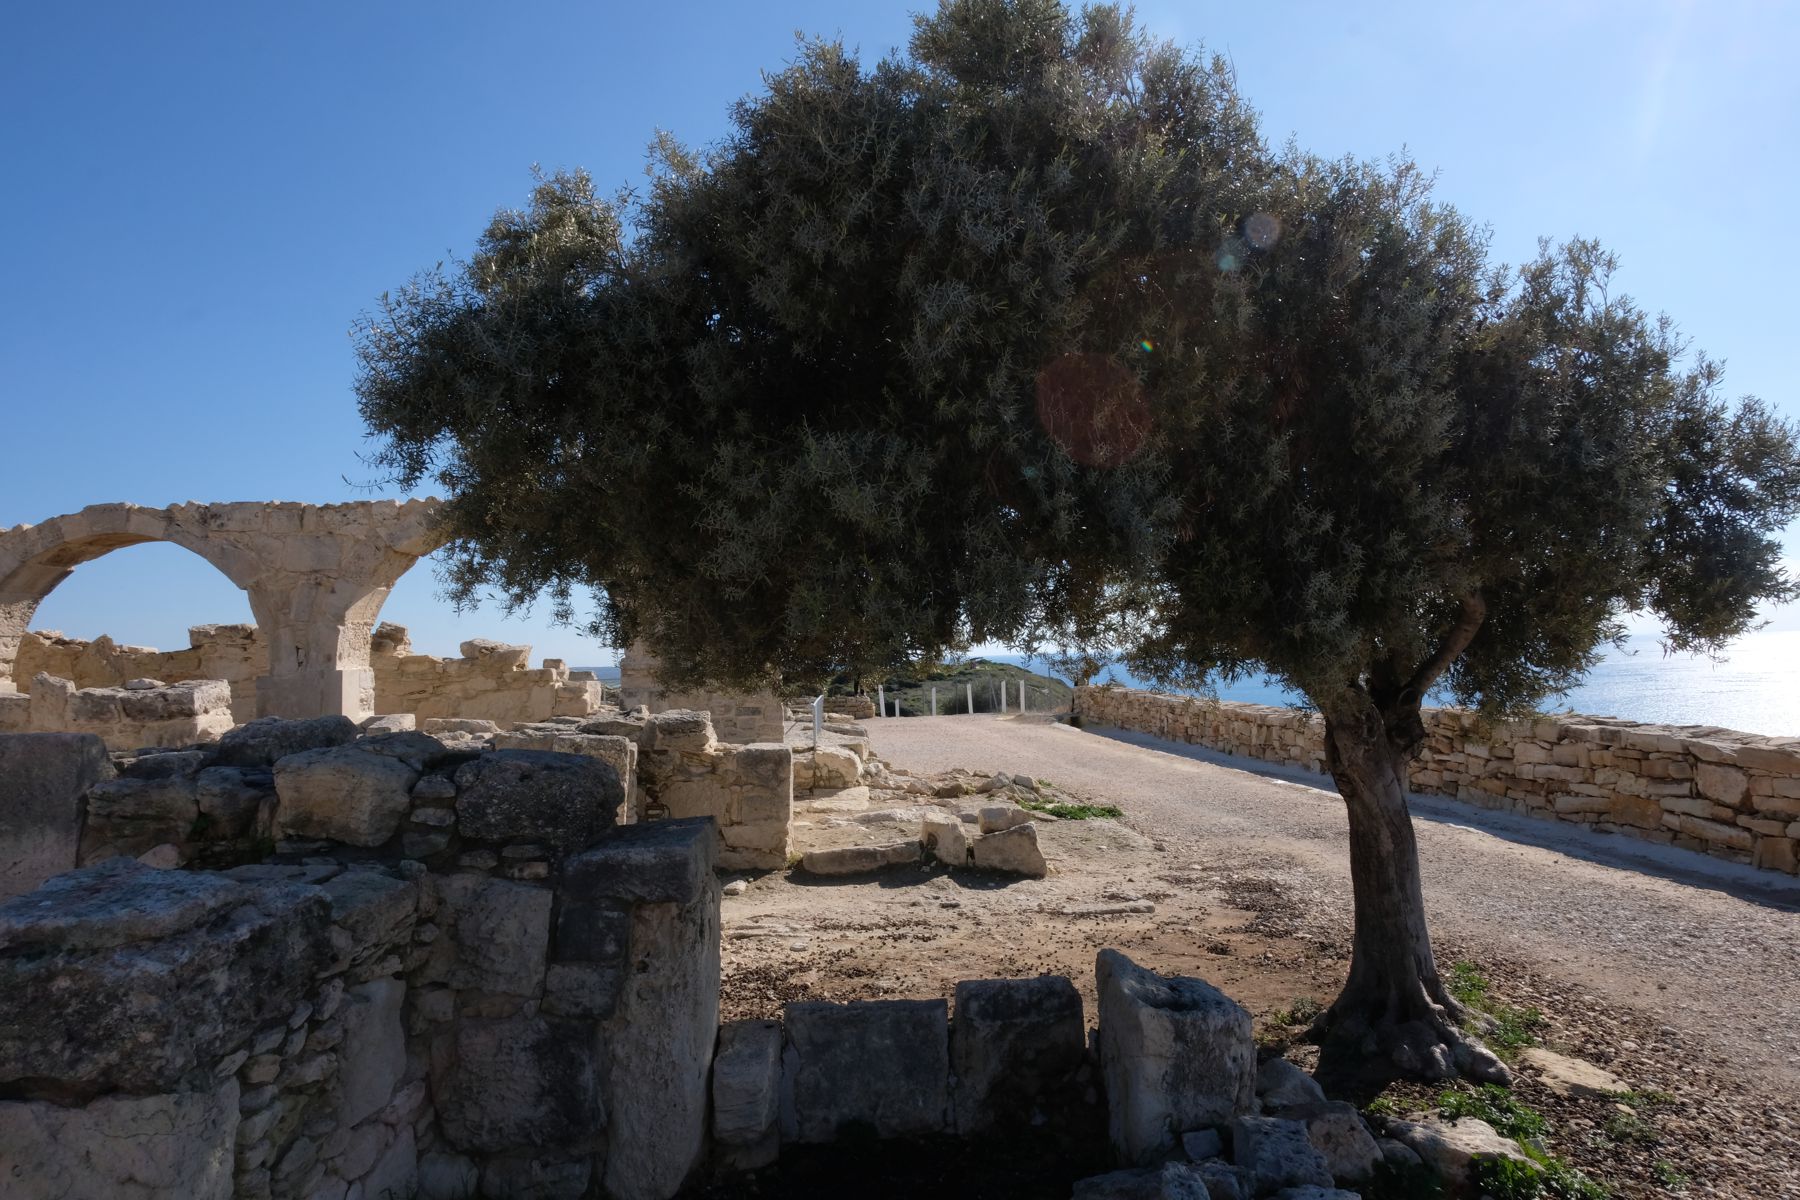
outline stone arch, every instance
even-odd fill
[[[127,545],[159,540],[182,546],[205,559],[245,591],[269,649],[268,673],[257,680],[258,715],[311,716],[338,713],[360,717],[372,710],[373,684],[369,664],[369,636],[382,603],[400,575],[444,540],[436,531],[437,500],[310,505],[286,502],[176,505],[157,510],[123,503],[91,506],[80,512],[0,532],[0,691],[18,690],[11,674],[20,642],[39,603],[79,565]]]

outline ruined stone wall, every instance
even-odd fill
[[[613,829],[625,788],[610,766],[591,757],[481,748],[409,732],[358,738],[347,720],[246,725],[214,750],[126,759],[110,786],[140,822],[179,826],[212,772],[229,772],[245,813],[276,839],[274,857],[216,871],[155,869],[129,857],[108,857],[0,905],[0,1177],[19,1200],[74,1196],[245,1198],[467,1196],[659,1200],[676,1194],[707,1148],[707,1087],[718,1014],[718,885],[713,872],[714,834],[704,821],[673,821]],[[226,844],[188,825],[189,850]]]
[[[34,680],[31,693],[0,693],[0,732],[89,732],[101,737],[109,749],[124,750],[148,747],[179,747],[216,740],[234,725],[229,688],[220,680],[194,680],[166,686],[159,681],[135,679],[120,687],[78,688],[68,680],[40,673]]]
[[[1773,738],[1710,727],[1672,727],[1577,715],[1490,724],[1461,709],[1425,709],[1428,744],[1412,768],[1411,785],[1416,792],[1446,795],[1482,807],[1577,823],[1792,874],[1800,870],[1800,739]],[[1204,700],[1103,686],[1078,688],[1076,710],[1087,721],[1314,771],[1324,770],[1323,725],[1317,714],[1292,709]]]
[[[530,647],[475,638],[462,644],[459,659],[413,653],[405,628],[389,623],[378,626],[370,642],[376,713],[411,713],[420,719],[462,717],[491,720],[503,726],[561,716],[587,716],[600,709],[603,687],[591,672],[571,671],[561,660],[546,659],[540,669],[529,668]],[[256,625],[199,625],[189,629],[190,647],[173,651],[119,644],[104,636],[91,641],[64,637],[53,631],[32,631],[21,638],[16,670],[21,682],[44,672],[74,682],[79,688],[115,688],[142,677],[163,681],[222,680],[230,687],[233,720],[242,724],[257,715],[257,679],[268,672],[268,647]]]
[[[658,659],[641,646],[632,646],[620,657],[620,705],[625,708],[646,707],[653,713],[675,710],[705,711],[709,714],[716,735],[720,741],[739,744],[782,742],[785,735],[785,705],[771,692],[749,694],[702,691],[681,692],[664,689],[656,678]]]

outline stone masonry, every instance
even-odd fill
[[[1771,738],[1713,727],[1672,727],[1577,715],[1488,723],[1474,713],[1447,708],[1424,710],[1428,744],[1412,766],[1411,786],[1416,792],[1446,795],[1477,806],[1584,825],[1790,874],[1800,873],[1800,738]],[[1223,702],[1102,686],[1078,688],[1075,709],[1086,721],[1313,771],[1324,770],[1323,718],[1302,710]]]
[[[620,703],[624,708],[643,706],[653,713],[674,710],[704,711],[710,714],[715,733],[721,741],[740,744],[781,742],[784,738],[785,707],[773,693],[742,694],[714,692],[679,692],[666,689],[655,678],[659,662],[643,645],[633,645],[621,657]]]

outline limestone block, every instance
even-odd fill
[[[848,1127],[865,1127],[881,1138],[943,1133],[948,1125],[948,1044],[946,1003],[940,999],[875,1001],[787,1003],[783,1012],[786,1035],[781,1098],[781,1123],[783,1140],[816,1143],[835,1140]]]
[[[978,812],[978,826],[982,835],[999,832],[1019,826],[1030,825],[1034,819],[1029,811],[1021,807],[1013,805],[992,805],[980,808]]]
[[[932,815],[922,819],[920,840],[925,849],[944,865],[955,868],[969,866],[972,847],[964,823],[954,815]]]
[[[463,658],[476,661],[483,669],[498,673],[524,669],[528,667],[531,647],[527,645],[512,645],[484,638],[476,638],[461,642],[459,652]]]
[[[1265,1113],[1279,1114],[1285,1109],[1302,1108],[1325,1103],[1325,1094],[1314,1078],[1284,1058],[1272,1057],[1261,1064],[1256,1073],[1255,1092]]]
[[[426,718],[421,725],[421,730],[429,734],[456,733],[475,735],[493,735],[500,732],[500,726],[492,720],[469,718]]]
[[[342,1129],[355,1126],[387,1105],[406,1068],[406,1049],[400,1011],[407,987],[400,979],[384,978],[364,983],[346,990],[340,1009],[343,1032],[339,1059],[337,1120]],[[349,1173],[354,1178],[360,1171]]]
[[[589,1157],[541,1156],[520,1154],[496,1157],[484,1163],[480,1173],[480,1195],[489,1200],[580,1200],[589,1195],[588,1187],[592,1174],[592,1161]]]
[[[862,765],[860,758],[852,751],[838,747],[820,746],[811,754],[813,779],[809,786],[815,788],[837,789],[854,786],[860,781]]]
[[[975,838],[972,847],[972,861],[976,868],[999,871],[1035,878],[1044,878],[1048,872],[1048,865],[1038,845],[1035,824],[1023,824]]]
[[[210,1065],[255,1030],[292,1012],[330,959],[328,904],[316,889],[274,883],[250,885],[207,873],[154,870],[128,859],[111,859],[55,878],[33,892],[0,903],[0,1083],[21,1079],[147,1093],[173,1089],[189,1070]]]
[[[1203,1177],[1196,1169],[1185,1163],[1171,1162],[1154,1167],[1127,1169],[1079,1180],[1074,1184],[1072,1200],[1213,1200]]]
[[[103,742],[93,734],[39,733],[0,736],[0,898],[30,891],[51,876],[75,868],[82,824],[83,793],[114,775]]]
[[[199,814],[206,826],[204,836],[209,839],[236,839],[251,836],[266,805],[272,810],[275,797],[273,774],[264,768],[208,767],[196,776],[196,801]]]
[[[1695,780],[1698,791],[1703,796],[1718,803],[1735,807],[1741,805],[1748,790],[1748,777],[1745,772],[1735,767],[1703,762],[1697,768]]]
[[[606,762],[585,756],[521,750],[496,750],[458,768],[456,773],[458,828],[464,836],[488,840],[526,839],[551,845],[561,854],[573,853],[594,843],[614,822],[625,796],[619,774]]]
[[[1593,1100],[1608,1100],[1617,1094],[1630,1090],[1629,1083],[1595,1064],[1540,1047],[1529,1047],[1520,1052],[1521,1061],[1534,1070],[1543,1084],[1553,1092],[1566,1098]]]
[[[1522,1162],[1530,1161],[1515,1141],[1498,1134],[1489,1124],[1474,1118],[1464,1118],[1453,1122],[1433,1120],[1418,1123],[1390,1120],[1387,1125],[1386,1135],[1412,1151],[1453,1189],[1466,1188],[1470,1183],[1474,1160],[1480,1158],[1503,1157]]]
[[[418,1158],[414,1130],[409,1126],[402,1126],[370,1171],[360,1182],[360,1196],[365,1200],[381,1200],[386,1197],[404,1200],[415,1195],[419,1183]]]
[[[711,823],[704,819],[672,819],[617,828],[593,847],[565,863],[563,898],[565,909],[606,901],[633,904],[671,904],[686,906],[702,900],[717,886],[713,874],[716,851]]]
[[[532,1148],[553,1148],[586,1144],[603,1128],[605,1117],[596,1076],[596,1043],[592,1023],[519,1016],[495,1020],[465,1019],[433,1041],[431,1068],[432,1090],[442,1131],[452,1147],[465,1152],[491,1153]]]
[[[1115,950],[1106,949],[1097,956],[1101,1058],[1109,1106],[1109,1135],[1122,1161],[1144,1163],[1168,1151],[1182,1131],[1223,1124],[1254,1107],[1255,1056],[1250,1014],[1205,981],[1187,977],[1164,977],[1138,966]]]
[[[235,1143],[239,1121],[239,1084],[230,1077],[211,1092],[102,1097],[80,1107],[64,1107],[44,1102],[0,1102],[0,1173],[8,1200],[72,1200],[89,1197],[111,1200],[157,1200],[177,1196],[187,1200],[232,1200]]]
[[[1289,1114],[1295,1119],[1304,1121],[1309,1141],[1322,1158],[1331,1177],[1338,1182],[1358,1183],[1370,1180],[1384,1156],[1354,1105],[1343,1102],[1325,1102],[1304,1110],[1294,1110]]]
[[[1307,1186],[1330,1187],[1333,1179],[1325,1159],[1313,1145],[1305,1122],[1274,1117],[1242,1116],[1231,1122],[1235,1165],[1244,1172],[1256,1194],[1263,1195],[1285,1188]]]
[[[298,752],[277,760],[273,772],[277,795],[276,826],[279,837],[324,838],[357,846],[372,847],[386,843],[398,830],[410,806],[410,790],[419,777],[418,771],[399,759],[365,751],[353,744]]]
[[[417,729],[417,720],[412,712],[372,715],[362,720],[359,727],[366,734],[380,734],[413,731]]]
[[[888,866],[920,862],[923,849],[917,840],[907,840],[889,844],[846,847],[808,851],[803,857],[801,867],[807,873],[825,876],[847,875],[876,871]]]
[[[603,1182],[605,1193],[620,1200],[661,1200],[678,1192],[704,1156],[707,1144],[710,1070],[718,1032],[720,972],[719,884],[712,870],[713,840],[707,827],[698,823],[677,828],[673,841],[659,841],[674,822],[656,822],[656,835],[621,857],[622,863],[643,866],[645,878],[630,886],[642,888],[656,880],[687,880],[699,872],[698,889],[664,892],[674,899],[637,902],[631,910],[630,963],[613,1016],[601,1027],[610,1049],[605,1088],[609,1135]],[[691,866],[649,866],[654,846],[663,857],[686,857]],[[608,841],[624,838],[630,829],[617,831]]]
[[[433,966],[427,977],[430,982],[447,982],[457,988],[511,996],[536,996],[545,979],[553,895],[548,889],[476,875],[456,874],[435,880],[440,900],[437,922],[449,935],[433,943]]]
[[[239,726],[223,736],[217,744],[216,765],[270,768],[281,758],[304,751],[339,746],[354,740],[360,731],[348,717],[334,715],[300,720],[266,717]]]
[[[1028,1126],[1046,1098],[1065,1086],[1083,1063],[1086,1035],[1081,999],[1073,984],[1062,976],[1043,976],[1034,979],[962,981],[954,989],[954,1021],[951,1034],[951,1060],[955,1081],[955,1132],[966,1137],[1000,1123]]]
[[[734,1148],[733,1165],[743,1170],[771,1162],[778,1147],[778,1121],[783,1035],[779,1021],[741,1020],[726,1023],[720,1029],[718,1050],[713,1063],[713,1133],[715,1141]]]
[[[476,1200],[479,1174],[477,1167],[471,1160],[460,1155],[432,1152],[419,1157],[417,1168],[417,1200]]]
[[[639,747],[646,753],[660,753],[681,752],[704,753],[713,749],[716,744],[711,718],[707,712],[682,709],[672,709],[667,711],[653,714],[645,721]]]

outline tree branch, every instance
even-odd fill
[[[1486,601],[1477,590],[1462,596],[1460,615],[1430,658],[1419,666],[1400,693],[1401,700],[1410,706],[1418,704],[1429,690],[1469,646],[1487,615]]]

